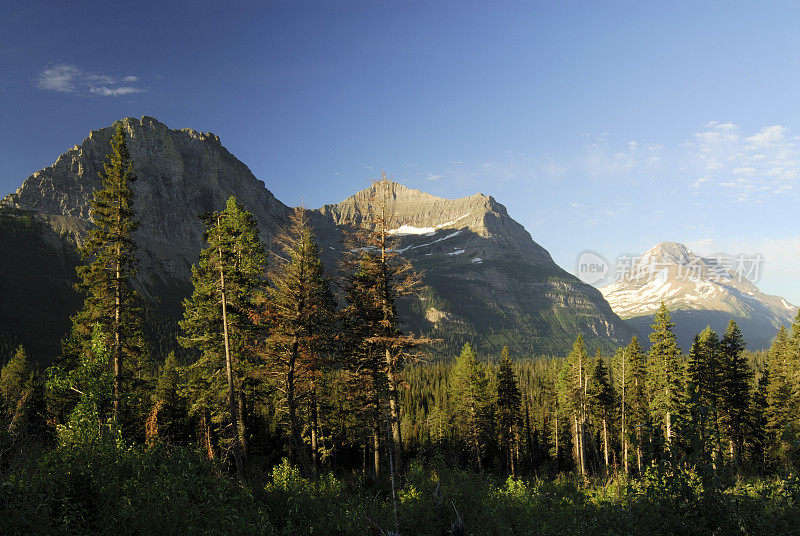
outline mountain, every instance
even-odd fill
[[[691,346],[692,337],[708,325],[720,334],[724,331],[730,319],[736,320],[751,350],[766,348],[780,326],[789,326],[799,309],[781,297],[764,294],[742,273],[753,268],[758,259],[734,258],[723,255],[704,257],[695,254],[683,244],[672,242],[662,242],[631,262],[624,274],[615,283],[600,289],[614,311],[640,332],[647,343],[653,316],[662,301],[671,309],[679,344],[687,352]]]
[[[392,182],[392,206],[399,250],[423,273],[427,287],[419,298],[399,304],[407,329],[445,339],[435,353],[451,353],[468,341],[482,351],[496,353],[506,344],[519,355],[566,352],[579,332],[583,334],[591,346],[609,349],[628,338],[634,332],[614,314],[599,292],[558,267],[544,248],[491,197],[480,194],[457,200],[442,199]],[[286,222],[289,211],[245,165],[221,145],[218,136],[189,129],[173,130],[151,117],[122,119],[138,180],[133,185],[137,215],[142,224],[135,234],[140,262],[139,288],[146,299],[149,337],[169,347],[181,312],[181,299],[188,294],[190,269],[204,243],[200,214],[221,208],[230,194],[254,214],[266,245]],[[33,174],[1,202],[0,213],[6,222],[0,235],[17,259],[10,267],[0,263],[0,281],[10,282],[12,273],[16,293],[0,303],[0,349],[22,340],[47,360],[54,355],[79,300],[70,286],[74,282],[75,246],[81,243],[91,225],[88,206],[114,130],[112,126],[92,131],[88,138],[59,157],[53,165]],[[370,219],[374,186],[336,203],[309,211],[328,268],[333,274],[343,249],[342,232],[348,225],[365,225]],[[35,293],[43,278],[65,296],[54,304]],[[58,271],[42,275],[38,264],[43,248],[47,248],[46,258],[63,258]],[[45,309],[61,322],[43,324],[36,312]],[[23,227],[38,237],[35,241],[19,239]]]
[[[451,354],[468,341],[481,351],[497,353],[505,344],[518,355],[549,353],[562,354],[568,351],[579,332],[594,346],[608,350],[628,339],[633,333],[611,310],[599,292],[557,266],[547,251],[533,240],[524,227],[509,217],[505,207],[490,196],[479,194],[455,200],[444,199],[393,183],[390,198],[393,232],[398,238],[397,248],[422,273],[428,289],[419,300],[406,305],[404,317],[408,328],[444,340],[443,347]],[[361,225],[369,221],[375,194],[374,185],[335,205],[327,205],[318,210],[320,220],[332,223],[334,228],[351,224]],[[320,237],[331,243],[330,238],[318,230]]]

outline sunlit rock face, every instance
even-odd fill
[[[454,354],[463,343],[470,342],[481,352],[496,353],[506,344],[519,356],[567,352],[576,336],[581,332],[590,346],[609,350],[628,339],[634,333],[611,309],[600,293],[557,266],[547,251],[490,196],[479,194],[455,200],[436,197],[392,182],[384,184],[389,190],[393,248],[409,258],[422,275],[427,288],[418,296],[403,302],[400,307],[405,329],[443,339],[431,352],[441,355]],[[165,286],[174,289],[166,299],[179,311],[181,294],[186,292],[190,269],[204,243],[201,214],[222,208],[229,195],[234,195],[257,219],[263,241],[270,246],[274,236],[286,222],[290,208],[280,202],[250,170],[224,147],[216,135],[187,129],[175,130],[150,117],[122,119],[138,181],[134,182],[135,206],[141,226],[136,233],[140,262],[140,285],[146,297],[155,298]],[[92,132],[84,141],[59,157],[54,165],[32,174],[17,191],[4,199],[3,204],[29,211],[72,244],[80,244],[90,226],[89,205],[114,129],[112,125]],[[344,249],[341,233],[349,226],[371,224],[378,185],[373,185],[337,203],[309,211],[327,267],[334,274]]]

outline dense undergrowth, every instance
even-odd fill
[[[239,485],[192,449],[120,448],[109,444],[91,447],[75,446],[19,455],[5,465],[0,486],[0,534],[150,534],[370,535],[372,522],[386,531],[395,527],[390,488],[362,480],[359,475],[325,475],[315,481],[305,478],[285,460],[260,477],[255,473],[246,485]],[[568,476],[530,481],[509,478],[505,480],[449,466],[443,460],[410,461],[397,496],[397,521],[401,535],[445,535],[458,512],[471,535],[584,534],[588,535],[733,534],[791,534],[800,532],[800,481],[794,476],[756,480],[706,481],[696,472],[669,466],[652,467],[641,480],[610,479],[585,482]]]

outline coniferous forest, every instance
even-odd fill
[[[137,177],[119,124],[90,207],[95,225],[82,247],[78,285],[84,300],[63,340],[61,356],[50,367],[38,367],[22,346],[0,359],[0,534],[555,534],[781,534],[798,532],[800,441],[800,315],[789,331],[781,328],[768,352],[751,352],[734,320],[722,334],[708,328],[697,334],[687,355],[678,347],[669,310],[662,303],[646,345],[635,337],[613,353],[591,352],[578,335],[568,356],[479,355],[468,345],[449,359],[431,360],[427,350],[440,342],[409,333],[399,321],[398,304],[421,290],[421,276],[392,244],[390,206],[377,181],[374,220],[344,231],[348,252],[332,274],[323,267],[311,222],[299,208],[267,251],[253,216],[232,197],[214,212],[202,215],[206,243],[192,269],[191,286],[171,352],[158,356],[143,327],[143,300],[137,291],[136,202],[130,185]]]

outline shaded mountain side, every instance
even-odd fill
[[[42,364],[50,363],[60,352],[62,339],[67,336],[71,325],[70,318],[82,305],[82,298],[74,286],[77,282],[76,267],[81,261],[75,246],[75,238],[67,234],[58,234],[51,226],[52,221],[34,212],[0,206],[0,251],[6,252],[0,258],[0,364],[8,359],[16,346],[23,345],[33,359]],[[154,355],[161,356],[176,348],[177,321],[182,315],[181,301],[191,292],[188,281],[159,277],[141,287],[144,323],[143,327],[149,347]]]
[[[47,362],[60,351],[60,342],[69,327],[69,316],[75,313],[80,304],[80,297],[73,287],[77,280],[75,268],[80,259],[70,238],[58,234],[34,213],[7,207],[0,207],[0,274],[0,363],[7,359],[16,345],[23,344],[32,357],[40,361]]]
[[[398,250],[423,272],[428,288],[421,297],[401,304],[401,318],[409,329],[446,340],[432,353],[452,356],[464,341],[487,353],[497,353],[506,344],[518,355],[567,352],[578,333],[583,333],[589,345],[607,349],[625,342],[634,332],[613,313],[599,292],[558,267],[544,248],[537,244],[523,227],[509,216],[504,206],[489,196],[479,194],[459,199],[443,199],[393,183],[391,200]],[[140,262],[138,286],[147,306],[148,332],[160,358],[170,347],[182,311],[181,300],[189,293],[190,268],[204,244],[200,214],[222,208],[228,196],[235,195],[241,204],[255,215],[262,238],[269,247],[276,232],[286,223],[290,208],[278,201],[244,164],[223,147],[217,135],[186,129],[174,131],[151,117],[122,119],[138,180],[133,185],[139,228],[135,234]],[[3,205],[29,212],[64,241],[80,245],[90,225],[89,204],[114,128],[110,126],[91,132],[88,138],[59,157],[55,164],[29,176],[18,190],[1,201]],[[375,185],[340,202],[309,211],[326,266],[334,274],[343,251],[342,232],[349,226],[367,224],[375,205]],[[61,323],[46,332],[35,327],[30,332],[50,338],[47,348],[57,348],[68,319],[80,303],[63,298],[64,307],[50,305],[50,296],[21,290],[7,298],[5,308],[18,333],[32,318],[14,312],[49,307]],[[17,279],[20,290],[36,288],[36,271],[10,265],[0,272],[0,280],[6,279],[5,270],[21,274]],[[64,289],[69,287],[75,269],[64,266],[69,276],[60,275]],[[17,240],[12,247],[25,250],[30,245]],[[17,232],[9,227],[7,240]],[[73,291],[59,290],[66,297]]]
[[[734,320],[740,328],[747,344],[747,349],[754,351],[768,349],[777,331],[768,320],[738,316],[721,311],[705,310],[677,310],[670,313],[673,321],[676,325],[674,330],[678,344],[686,354],[690,351],[693,337],[709,326],[721,337],[724,332],[730,320]],[[625,322],[637,330],[641,343],[645,348],[649,348],[649,335],[652,330],[653,315],[626,318]]]

